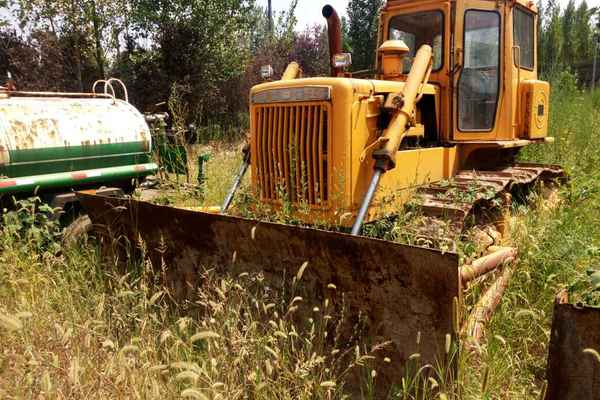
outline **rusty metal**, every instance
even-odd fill
[[[485,325],[491,318],[497,307],[500,303],[513,273],[513,267],[509,265],[505,265],[501,274],[490,286],[480,298],[475,307],[469,316],[463,328],[463,334],[471,339],[467,344],[476,346],[480,344],[484,334]]]
[[[461,171],[453,177],[451,182],[437,183],[419,188],[416,194],[416,199],[424,215],[434,217],[443,217],[451,220],[457,228],[463,229],[469,216],[473,216],[476,210],[487,207],[493,208],[493,200],[519,190],[523,190],[537,182],[566,181],[566,174],[560,166],[525,163],[518,163],[511,166],[489,171]]]
[[[98,85],[104,85],[104,96],[110,96],[113,100],[116,100],[116,92],[114,88],[113,83],[117,83],[121,89],[123,93],[125,102],[129,102],[128,90],[124,82],[119,79],[115,78],[110,78],[106,80],[97,80],[92,87],[92,91],[95,95],[97,93],[96,90]],[[110,89],[111,94],[108,93],[109,89]]]
[[[587,349],[592,349],[600,353],[600,309],[569,304],[567,291],[563,290],[557,297],[555,302],[549,350],[547,373],[548,386],[546,400],[600,400],[600,362],[594,355],[583,353]]]
[[[323,7],[322,12],[323,17],[326,18],[328,27],[328,35],[329,51],[331,71],[331,76],[336,77],[343,73],[343,68],[336,67],[334,61],[334,56],[343,52],[342,34],[341,27],[341,21],[337,12],[330,4]]]
[[[235,194],[239,188],[244,177],[250,165],[250,147],[246,144],[243,148],[242,152],[243,156],[242,164],[239,171],[236,176],[233,184],[230,190],[227,195],[225,200],[220,210],[221,214],[225,214],[231,205],[233,201]]]
[[[472,264],[460,267],[460,274],[463,287],[468,283],[475,279],[488,273],[507,263],[514,261],[517,255],[517,249],[515,248],[506,247],[495,250],[492,254],[487,255],[476,260]]]
[[[0,91],[0,189],[0,193],[40,193],[61,190],[69,191],[76,187],[80,188],[106,184],[121,186],[130,185],[131,180],[143,178],[155,172],[159,167],[151,161],[151,137],[150,130],[142,114],[129,103],[104,95],[72,93],[12,92],[3,97]]]
[[[94,225],[106,227],[111,238],[127,237],[132,244],[142,240],[155,267],[166,266],[166,278],[176,298],[193,300],[204,268],[214,268],[218,271],[236,276],[241,273],[261,272],[271,288],[282,289],[291,282],[299,267],[308,260],[308,265],[296,294],[304,298],[306,310],[310,310],[332,294],[331,283],[336,287],[332,303],[338,312],[343,312],[338,343],[351,350],[357,343],[352,339],[362,315],[365,319],[360,344],[368,346],[392,340],[390,347],[378,355],[373,367],[378,373],[378,387],[380,391],[401,380],[405,363],[412,354],[419,353],[424,364],[444,360],[446,335],[454,335],[453,304],[459,295],[458,256],[454,254],[344,234],[256,221],[160,206],[128,199],[118,199],[81,194],[80,199]],[[383,362],[384,357],[390,357],[392,363]],[[417,344],[417,334],[422,340]]]

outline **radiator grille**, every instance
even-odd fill
[[[254,110],[256,143],[257,153],[255,158],[258,181],[262,198],[268,200],[279,200],[286,199],[294,203],[305,202],[312,206],[325,206],[329,198],[328,171],[328,156],[330,113],[329,103],[305,103],[303,104],[274,104],[257,106]]]

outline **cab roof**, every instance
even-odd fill
[[[431,0],[387,0],[384,9],[391,7],[412,4],[410,5],[420,4],[427,5],[438,2],[439,3],[447,3],[449,2],[454,3],[459,2],[464,0],[437,0],[439,1]],[[537,11],[535,4],[536,2],[532,0],[483,0],[481,1],[498,2],[498,1],[511,4],[515,3],[520,5],[531,9]]]

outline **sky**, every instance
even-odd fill
[[[349,0],[299,0],[297,5],[296,14],[298,21],[297,29],[302,30],[306,25],[323,24],[324,20],[321,14],[321,10],[324,5],[330,4],[337,10],[340,15],[344,15]],[[292,0],[272,0],[272,4],[275,11],[287,10]],[[587,0],[588,7],[600,7],[600,0]],[[267,0],[257,0],[257,3],[266,8]],[[569,0],[559,0],[563,7],[567,4]],[[579,4],[581,0],[575,0],[576,4]]]
[[[345,15],[345,11],[349,0],[299,0],[296,10],[296,16],[298,20],[297,29],[301,30],[308,25],[320,24],[324,24],[325,21],[321,13],[322,8],[327,4],[332,5],[338,12],[341,16]],[[275,11],[284,11],[288,9],[292,0],[272,0],[272,6]],[[267,0],[257,0],[258,4],[266,8],[267,6]]]

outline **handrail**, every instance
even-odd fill
[[[518,130],[521,125],[520,105],[520,96],[519,87],[521,83],[521,47],[515,44],[512,48],[514,58],[517,69],[517,85],[516,108],[517,109],[516,116],[516,124],[513,124]],[[517,135],[521,134],[517,131]]]
[[[124,96],[124,100],[127,102],[129,102],[128,95],[128,91],[126,86],[122,80],[113,77],[108,79],[108,82],[111,86],[112,88],[112,82],[116,82],[120,84],[123,90]],[[114,94],[114,89],[113,92]]]
[[[109,96],[113,101],[113,105],[116,101],[116,95],[113,87],[109,83],[107,80],[97,80],[93,85],[92,89],[93,93],[96,93],[96,88],[98,84],[104,84],[104,94],[105,96]],[[112,94],[108,94],[107,86],[111,86],[110,87]]]
[[[9,96],[28,96],[51,97],[72,97],[91,98],[95,98],[99,97],[104,98],[112,98],[112,96],[99,93],[86,93],[68,92],[64,93],[60,92],[51,92],[21,91],[12,91],[4,89],[0,89],[0,94],[5,94]]]
[[[127,86],[118,78],[110,78],[106,80],[98,80],[93,84],[92,88],[92,92],[96,94],[97,87],[100,83],[104,85],[104,95],[109,96],[116,102],[117,97],[116,96],[116,92],[113,86],[113,82],[120,84],[123,90],[124,98],[125,102],[129,102]],[[109,88],[112,94],[108,93]]]
[[[96,94],[96,88],[99,83],[104,83],[107,81],[103,80],[97,80],[93,83],[92,88],[92,93]]]

